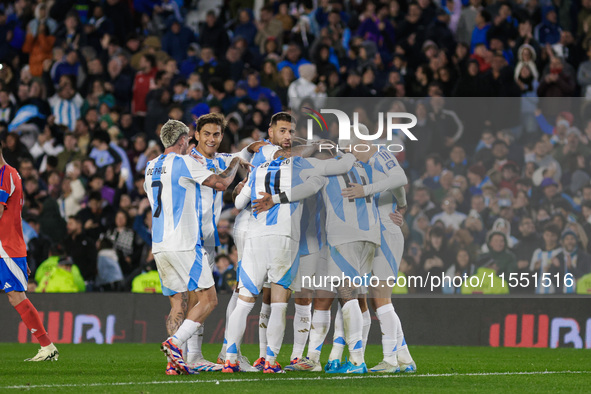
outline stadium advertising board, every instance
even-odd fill
[[[566,348],[591,349],[591,312],[586,298],[542,297],[520,299],[481,297],[425,297],[405,296],[394,300],[397,312],[405,322],[407,340],[417,345]],[[75,297],[65,294],[31,295],[38,308],[54,343],[88,343],[109,344],[121,342],[130,343],[157,343],[165,333],[165,321],[169,303],[163,296],[139,294],[80,294]],[[1,342],[33,343],[32,336],[18,319],[8,319],[11,323],[0,326]],[[206,326],[205,342],[222,343],[225,320],[224,310],[215,310],[211,317],[212,324]],[[244,343],[256,343],[258,338],[258,317],[254,316],[248,322]],[[368,343],[380,344],[379,324],[373,324]],[[8,305],[1,304],[0,315],[9,317],[16,312]],[[289,322],[293,319],[294,310],[289,308],[287,314]],[[290,341],[293,333],[287,328],[285,340]],[[227,302],[229,297],[221,294],[219,302]]]

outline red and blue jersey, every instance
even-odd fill
[[[14,258],[27,257],[26,245],[23,236],[22,221],[21,215],[24,201],[21,178],[16,169],[6,164],[0,167],[0,204],[4,205],[4,212],[0,219],[0,258],[9,257]]]

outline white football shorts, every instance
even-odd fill
[[[208,289],[214,285],[213,277],[209,262],[210,258],[206,251],[201,246],[197,246],[195,250],[174,252],[172,251],[165,251],[154,254],[155,261],[162,284],[163,295],[168,296],[187,291],[192,291]]]
[[[373,264],[373,275],[381,281],[387,281],[389,277],[397,277],[399,264],[402,258],[404,247],[404,237],[402,233],[393,233],[383,229],[381,236],[381,245],[376,248],[375,256]]]
[[[365,277],[372,272],[372,265],[374,258],[377,245],[375,243],[367,241],[354,241],[356,242],[347,243],[335,246],[328,245],[329,250],[328,259],[328,272],[330,276],[335,276],[339,278],[349,278],[354,284],[365,283]]]
[[[263,287],[265,281],[278,284],[287,289],[290,287],[297,271],[299,263],[299,257],[298,252],[299,243],[291,238],[283,236],[271,235],[267,236],[247,239],[244,246],[244,251],[240,265],[239,284],[240,294],[248,297],[257,296]]]

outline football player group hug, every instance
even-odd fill
[[[332,349],[324,369],[327,373],[416,372],[416,365],[408,350],[400,321],[391,300],[392,290],[404,247],[402,214],[406,208],[406,176],[393,154],[386,150],[364,144],[360,138],[370,133],[364,125],[358,125],[349,141],[308,141],[294,137],[295,119],[285,111],[272,116],[266,140],[253,143],[233,155],[217,153],[225,127],[224,115],[210,113],[197,119],[193,139],[187,125],[171,119],[161,128],[160,136],[165,152],[147,164],[144,186],[152,208],[153,252],[165,295],[170,298],[171,310],[166,323],[169,338],[160,346],[168,359],[166,374],[194,374],[203,371],[280,373],[286,371],[323,371],[319,356],[330,327],[333,302],[337,300]],[[212,271],[215,249],[219,243],[216,226],[221,214],[223,192],[232,184],[239,171],[246,177],[233,189],[234,205],[240,212],[235,219],[233,235],[238,255],[238,285],[227,306],[224,344],[216,363],[206,361],[201,350],[205,320],[218,304]],[[259,295],[262,299],[259,321],[260,355],[253,365],[241,354],[240,347],[249,316]],[[371,323],[370,305],[378,318],[382,335],[383,361],[368,370],[363,356]],[[294,343],[290,364],[282,368],[277,361],[284,337],[287,305],[293,294],[295,300]],[[349,361],[342,363],[344,347],[349,349]],[[302,355],[307,342],[307,356]]]

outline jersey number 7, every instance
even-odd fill
[[[161,199],[162,195],[162,188],[163,184],[160,180],[156,180],[152,182],[151,187],[153,188],[157,187],[158,189],[157,196],[157,200],[156,202],[157,206],[155,210],[154,211],[154,217],[157,218],[160,216],[162,209],[162,203]]]

